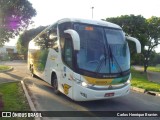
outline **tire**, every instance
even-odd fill
[[[54,90],[55,95],[56,94],[59,94],[58,86],[58,82],[57,77],[56,75],[52,75],[51,84]]]

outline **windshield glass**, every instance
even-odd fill
[[[122,30],[102,27],[85,24],[78,24],[78,23],[74,25],[74,29],[79,33],[80,39],[80,51],[77,52],[77,60],[78,68],[81,69],[93,72],[100,73],[106,73],[110,74],[114,73],[120,73],[124,71],[129,70],[130,66],[130,56],[128,46],[123,35]]]

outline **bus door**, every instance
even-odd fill
[[[66,95],[71,97],[72,99],[73,81],[73,76],[72,78],[73,74],[73,69],[72,71],[73,67],[73,48],[72,39],[70,38],[65,38],[64,42],[64,46],[62,52],[62,57],[64,64],[62,64],[62,70],[61,70],[62,72],[63,82],[62,86],[64,94],[66,94]]]

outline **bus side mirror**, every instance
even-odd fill
[[[78,50],[79,52],[80,48],[80,39],[79,35],[75,30],[69,29],[67,30],[65,30],[64,33],[67,33],[71,35],[73,42],[73,46],[74,50]]]
[[[136,38],[128,36],[126,36],[126,39],[131,41],[135,42],[136,46],[137,53],[141,53],[141,42],[140,44],[139,40],[136,39]]]

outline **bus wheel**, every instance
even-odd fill
[[[33,66],[30,67],[31,75],[33,77],[35,77]]]
[[[52,75],[51,84],[54,90],[54,93],[58,94],[59,92],[58,87],[58,83],[56,75]]]

